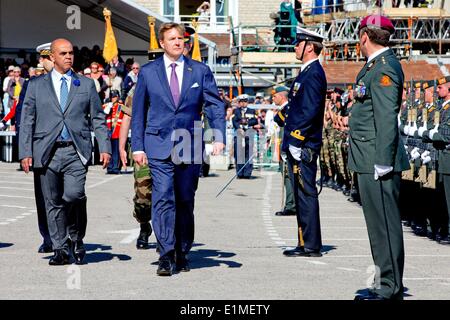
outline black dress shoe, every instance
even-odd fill
[[[313,250],[309,250],[302,247],[296,247],[296,248],[283,251],[283,255],[290,257],[321,257],[322,255],[320,251]]]
[[[277,216],[292,216],[296,215],[296,212],[294,211],[281,210],[283,211],[279,211],[274,214]]]
[[[65,252],[61,250],[55,250],[55,254],[54,255],[49,261],[49,265],[56,266],[61,265],[65,265],[70,264],[70,259],[69,255]]]
[[[378,300],[390,300],[388,299],[383,297],[373,292],[369,292],[365,294],[360,294],[355,296],[354,300],[357,301],[361,301]]]
[[[43,243],[38,249],[38,253],[49,253],[53,252],[52,245],[50,245]]]
[[[428,232],[426,227],[416,226],[413,231],[416,236],[422,237],[426,237]]]
[[[440,244],[446,245],[450,245],[450,236],[445,236],[447,237],[440,237],[439,241],[437,242]]]
[[[157,271],[157,275],[162,276],[172,276],[173,271],[172,262],[169,258],[163,258],[159,260],[159,263]]]
[[[185,255],[181,255],[181,257],[178,257],[177,255],[176,264],[176,270],[180,272],[188,272],[190,271],[189,262]]]
[[[140,233],[137,239],[136,246],[136,248],[140,250],[143,249],[148,249],[149,247],[149,245],[148,240],[152,233],[152,229],[150,223],[145,223],[140,225]]]
[[[73,244],[73,254],[75,261],[76,264],[79,265],[83,264],[83,261],[86,254],[86,252],[83,241],[79,240],[81,241],[75,241]]]

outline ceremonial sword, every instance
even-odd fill
[[[254,157],[256,154],[255,152],[243,166],[231,179],[221,190],[216,196],[216,198],[219,197],[219,196],[231,183],[241,172],[250,162]]]

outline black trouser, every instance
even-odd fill
[[[34,190],[36,206],[37,211],[38,225],[40,233],[43,239],[43,243],[48,246],[52,245],[48,227],[46,210],[45,206],[45,202],[41,186],[41,182],[40,177],[41,175],[39,169],[35,169],[33,172],[34,178]]]
[[[236,168],[237,173],[239,178],[246,177],[250,177],[252,173],[253,167],[253,162],[251,161],[247,163],[252,156],[253,155],[254,135],[244,135],[237,133],[237,136],[234,137],[234,156]]]
[[[318,193],[316,186],[317,160],[318,153],[313,153],[311,158],[307,150],[303,148],[301,161],[296,161],[288,151],[288,159],[289,173],[293,186],[296,209],[298,226],[302,228],[303,237],[305,250],[319,251],[322,247],[319,211]],[[302,183],[300,183],[298,173],[294,173],[294,166],[298,166],[300,170]]]

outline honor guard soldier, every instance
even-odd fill
[[[388,46],[390,37],[395,31],[393,24],[388,18],[378,15],[371,15],[362,20],[358,31],[362,53],[368,60],[358,75],[356,81],[356,100],[349,119],[349,168],[356,172],[360,191],[362,205],[370,241],[372,256],[377,269],[375,282],[377,285],[363,293],[357,295],[354,300],[368,300],[403,299],[403,283],[404,255],[403,234],[399,206],[399,197],[401,172],[409,167],[408,161],[404,146],[400,138],[398,124],[398,115],[402,101],[402,94],[404,77],[401,65],[394,53]]]
[[[248,108],[249,95],[243,94],[238,96],[238,107],[234,112],[234,116],[232,120],[235,131],[234,144],[234,155],[237,175],[237,179],[250,179],[253,168],[253,163],[251,159],[253,155],[254,137],[256,131],[252,128],[258,124],[255,111],[256,110]]]
[[[439,180],[438,189],[444,190],[445,201],[446,205],[447,216],[445,220],[450,224],[450,76],[438,79],[438,94],[443,100],[441,108],[436,112],[432,129],[417,133],[426,141],[431,141],[438,152],[438,168]],[[440,244],[450,244],[449,227],[448,225],[442,227],[441,237],[437,239]]]
[[[296,215],[295,201],[294,197],[293,186],[289,176],[288,169],[286,153],[281,154],[281,162],[280,162],[282,177],[285,190],[285,194],[284,205],[282,210],[275,213],[275,215],[280,216]],[[280,109],[274,117],[274,121],[277,123],[280,128],[280,138],[282,142],[284,132],[285,120],[287,108],[288,102],[289,104],[288,98],[289,88],[284,86],[279,86],[274,89],[273,100],[274,104],[278,106]]]
[[[107,174],[120,174],[120,164],[119,143],[119,139],[120,129],[122,121],[124,115],[122,111],[123,107],[123,104],[119,102],[120,92],[116,90],[112,90],[110,95],[111,101],[103,105],[103,109],[106,116],[106,120],[111,142],[112,153],[112,157],[107,170]]]
[[[320,257],[322,245],[319,212],[318,192],[316,186],[317,162],[322,143],[323,122],[327,87],[326,76],[318,58],[323,48],[323,37],[317,33],[298,27],[294,43],[296,58],[302,62],[301,71],[292,84],[289,94],[289,102],[286,114],[286,121],[282,149],[287,154],[289,170],[289,174],[293,183],[298,228],[303,231],[303,242],[302,233],[298,233],[299,239],[297,247],[283,252],[284,256]]]

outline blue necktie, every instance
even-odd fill
[[[61,79],[60,100],[60,107],[63,113],[65,112],[68,97],[69,93],[67,82],[67,78],[63,77]],[[70,135],[65,125],[64,126],[60,136],[61,140],[65,141],[70,140]]]

